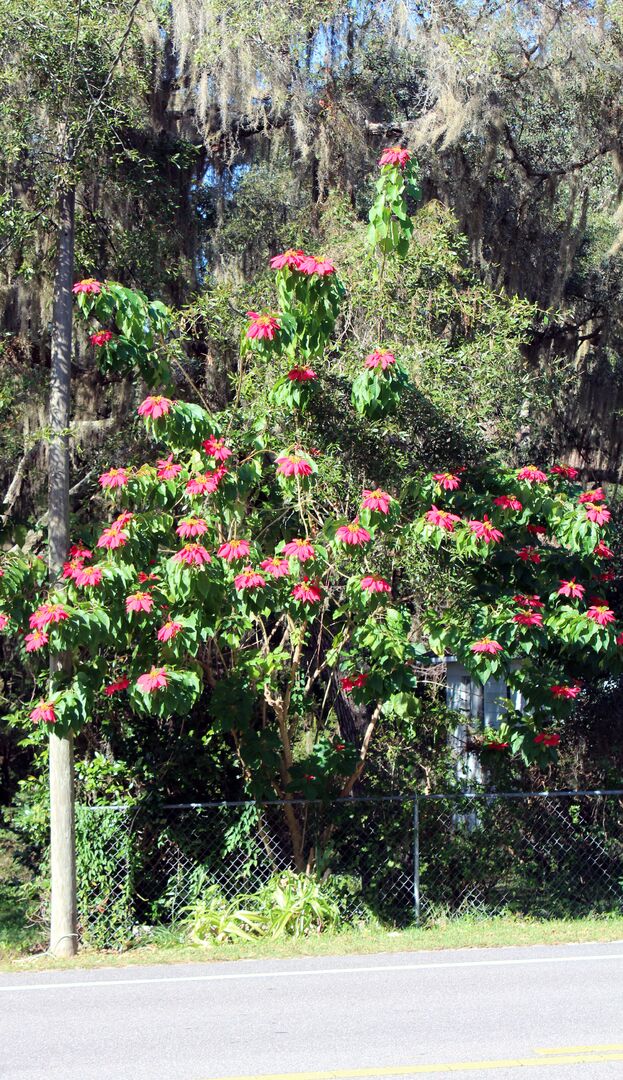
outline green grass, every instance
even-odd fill
[[[0,970],[9,971],[72,968],[122,967],[145,964],[166,964],[205,961],[367,954],[412,951],[594,942],[623,940],[623,917],[618,916],[565,920],[540,921],[508,916],[494,918],[467,917],[448,920],[441,919],[426,927],[392,930],[365,927],[303,938],[264,939],[248,943],[202,947],[185,945],[180,934],[165,930],[158,931],[152,944],[139,946],[122,953],[84,950],[72,961],[60,961],[39,953],[27,952],[27,941],[4,939],[0,929]]]

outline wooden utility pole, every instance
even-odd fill
[[[54,284],[49,411],[50,436],[49,441],[48,529],[49,575],[51,583],[60,577],[69,546],[69,460],[68,434],[71,387],[72,327],[72,292],[74,265],[75,190],[71,187],[61,189],[58,205],[59,221],[57,261]],[[50,952],[60,958],[75,955],[77,946],[75,826],[73,734],[59,735],[52,731],[49,741],[51,899]],[[55,653],[50,656],[50,675],[70,669],[71,659],[67,653]]]

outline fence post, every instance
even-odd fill
[[[413,888],[414,915],[417,926],[420,922],[420,848],[419,839],[419,802],[417,792],[413,801],[413,853],[414,857]]]

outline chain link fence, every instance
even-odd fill
[[[79,900],[82,939],[96,946],[121,947],[143,926],[174,925],[183,918],[187,907],[216,885],[226,901],[253,893],[286,869],[315,873],[325,881],[346,922],[374,921],[400,926],[446,917],[511,913],[548,918],[623,912],[623,791],[600,792],[511,793],[351,798],[335,802],[239,803],[79,807],[77,831],[80,875]]]

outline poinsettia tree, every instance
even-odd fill
[[[600,594],[612,571],[602,569],[611,554],[603,537],[610,516],[601,491],[582,492],[570,467],[508,469],[495,464],[467,472],[456,466],[388,492],[371,478],[359,491],[355,508],[323,475],[323,452],[310,441],[306,418],[330,364],[344,288],[332,260],[292,249],[274,257],[275,310],[249,312],[242,338],[240,381],[233,405],[217,416],[202,405],[177,399],[169,381],[170,366],[181,356],[172,312],[115,283],[89,280],[75,285],[79,312],[89,323],[102,368],[140,372],[152,391],[137,408],[155,451],[141,466],[115,462],[99,477],[100,490],[111,510],[90,548],[76,537],[58,582],[46,585],[41,560],[16,552],[2,560],[0,630],[23,635],[23,650],[36,657],[50,647],[73,654],[73,676],[57,672],[51,688],[28,712],[32,721],[59,731],[79,731],[105,697],[124,698],[134,710],[159,718],[182,715],[203,700],[214,721],[231,741],[251,795],[283,798],[296,863],[305,865],[305,838],[295,797],[324,798],[351,793],[363,771],[376,728],[384,717],[409,717],[417,710],[417,668],[434,651],[457,654],[480,681],[504,673],[510,685],[520,688],[528,708],[518,715],[508,702],[506,725],[489,745],[509,746],[530,760],[554,754],[558,722],[579,692],[584,671],[609,670],[619,663],[620,638],[614,615]],[[414,169],[405,148],[391,148],[382,155],[377,199],[370,212],[369,238],[378,255],[374,272],[381,275],[386,257],[402,258],[412,230],[406,199],[414,193]],[[380,340],[352,379],[352,411],[372,423],[392,413],[412,388],[396,354]],[[405,549],[432,553],[462,585],[444,606],[417,620],[400,572]],[[269,409],[244,409],[245,361],[270,371]],[[345,695],[364,717],[361,739],[349,742],[339,733],[332,706]]]

